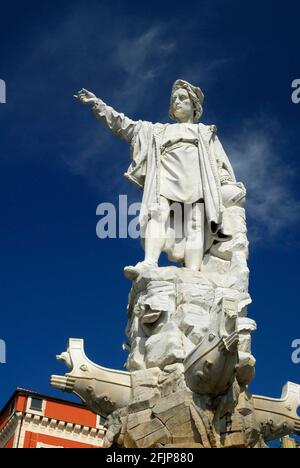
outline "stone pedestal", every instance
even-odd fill
[[[264,446],[259,424],[256,420],[253,397],[244,389],[240,389],[236,382],[224,396],[217,398],[212,398],[193,393],[186,385],[184,377],[184,365],[177,364],[166,367],[164,372],[157,368],[144,371],[138,371],[133,374],[133,397],[131,403],[127,407],[112,414],[108,420],[108,429],[105,440],[105,447],[115,445],[125,448],[192,447],[196,448],[257,447]]]
[[[237,182],[229,160],[217,136],[216,125],[200,125],[192,127],[202,112],[203,94],[201,90],[182,80],[177,80],[173,86],[170,113],[181,127],[172,127],[175,133],[166,125],[140,121],[135,122],[108,106],[93,94],[84,89],[75,96],[81,102],[92,105],[96,116],[112,130],[131,144],[132,162],[126,174],[127,178],[143,189],[143,201],[140,216],[141,235],[145,249],[145,260],[124,269],[125,276],[133,281],[128,303],[127,343],[123,347],[129,352],[125,372],[108,369],[91,362],[84,353],[83,340],[71,339],[67,352],[58,357],[68,365],[69,371],[65,376],[52,376],[52,385],[56,388],[76,394],[92,411],[107,418],[105,447],[117,446],[123,448],[193,447],[198,448],[245,448],[264,447],[267,441],[300,431],[300,420],[297,413],[300,402],[300,386],[287,383],[280,400],[250,395],[248,387],[255,375],[255,359],[251,351],[251,335],[256,329],[256,323],[248,317],[247,309],[251,301],[249,294],[248,245],[245,206],[246,190],[242,183]],[[189,209],[189,229],[184,232],[185,219],[169,212],[169,203],[161,203],[161,193],[168,198],[187,202],[201,198],[204,203],[193,212]],[[179,263],[181,267],[156,268],[158,255],[163,252],[167,253],[170,261]],[[168,158],[167,177],[160,176],[164,156]],[[160,246],[154,240],[151,234],[162,232]],[[190,154],[187,173],[181,162],[185,161],[187,150]],[[193,187],[202,190],[193,198],[189,190]],[[179,98],[179,89],[184,98],[178,108],[174,104]]]
[[[134,283],[129,297],[127,334],[129,355],[126,366],[132,377],[132,400],[127,407],[115,412],[109,417],[106,445],[116,444],[121,447],[133,447],[144,448],[165,446],[172,447],[202,447],[206,448],[231,446],[242,447],[253,447],[261,444],[261,434],[255,418],[253,400],[245,388],[253,378],[255,361],[251,353],[251,332],[256,329],[255,322],[246,318],[246,307],[251,301],[247,291],[247,271],[245,271],[246,285],[240,277],[235,280],[232,274],[230,288],[220,272],[194,272],[185,268],[168,267],[146,270]],[[228,260],[214,258],[215,266],[220,262],[224,265]]]
[[[230,242],[214,244],[204,260],[202,271],[197,272],[184,268],[170,267],[145,270],[133,282],[127,309],[128,319],[127,332],[128,342],[123,345],[128,352],[125,372],[105,368],[91,362],[85,355],[82,340],[71,339],[67,352],[58,357],[66,363],[70,370],[64,377],[52,376],[52,385],[64,391],[73,392],[93,411],[107,418],[105,447],[138,448],[173,447],[198,448],[242,448],[265,447],[265,442],[283,436],[300,431],[300,420],[296,412],[300,404],[299,385],[288,383],[280,400],[254,396],[249,393],[248,387],[255,374],[255,360],[251,351],[251,333],[256,330],[256,323],[247,317],[247,309],[251,301],[248,291],[249,270],[247,266],[248,246],[244,208],[234,206],[226,209],[223,220],[231,227],[232,238]]]
[[[129,355],[126,366],[130,372],[158,367],[163,370],[165,366],[183,362],[187,357],[207,336],[209,331],[220,319],[222,313],[224,321],[228,312],[236,322],[237,326],[236,332],[240,331],[241,338],[241,350],[250,355],[250,332],[256,329],[255,322],[245,317],[247,305],[251,302],[250,296],[242,289],[224,287],[222,275],[196,272],[183,268],[168,267],[153,269],[145,272],[135,281],[129,298],[127,336],[129,341],[126,345]],[[225,330],[220,331],[225,337]]]

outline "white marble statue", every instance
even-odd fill
[[[212,246],[232,239],[231,228],[224,221],[224,210],[231,206],[243,206],[246,192],[243,184],[237,182],[231,165],[217,135],[216,126],[197,123],[202,115],[204,96],[200,88],[194,86],[183,80],[176,80],[172,90],[169,115],[176,123],[156,124],[145,121],[134,121],[110,107],[92,93],[83,88],[75,96],[79,101],[92,107],[96,117],[100,120],[118,136],[122,138],[131,145],[132,162],[125,176],[144,191],[140,216],[141,234],[145,250],[145,260],[132,267],[124,268],[127,278],[136,279],[145,269],[157,267],[161,252],[167,252],[170,260],[180,262],[187,268],[196,271],[201,270],[205,253],[209,252]],[[176,204],[182,208],[176,218]]]
[[[108,106],[85,88],[75,96],[82,103],[91,105],[97,117],[117,135],[131,144],[133,160],[125,176],[143,190],[143,199],[140,217],[141,235],[145,250],[145,259],[135,266],[125,268],[125,275],[133,281],[127,308],[128,321],[126,331],[128,341],[123,346],[128,352],[126,366],[127,372],[109,369],[95,364],[85,356],[83,340],[71,339],[67,352],[57,357],[69,367],[66,376],[52,376],[51,383],[55,388],[76,394],[94,413],[107,417],[104,447],[140,448],[261,448],[269,441],[292,433],[300,434],[300,419],[297,412],[300,402],[300,385],[288,383],[280,400],[251,395],[248,388],[254,378],[256,361],[251,348],[251,335],[256,329],[256,323],[248,317],[248,307],[252,301],[249,292],[248,243],[245,204],[246,191],[242,183],[236,181],[234,172],[216,133],[216,127],[196,123],[202,114],[203,94],[201,90],[182,80],[177,80],[173,87],[169,115],[176,123],[163,124],[132,120]],[[164,251],[168,253],[170,260],[180,262],[181,266],[158,267],[159,256]]]

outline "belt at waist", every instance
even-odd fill
[[[168,151],[171,150],[178,148],[182,146],[182,144],[186,144],[193,145],[197,147],[199,142],[198,139],[190,140],[181,139],[173,143],[172,142],[168,142],[161,146],[161,154],[164,154],[168,149]]]

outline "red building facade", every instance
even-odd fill
[[[105,432],[102,419],[81,405],[29,391],[18,389],[0,413],[0,448],[29,448],[33,449],[40,448],[101,448],[103,445],[103,440]]]

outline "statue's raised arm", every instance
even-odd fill
[[[127,117],[122,113],[117,112],[111,107],[106,104],[99,98],[93,93],[83,88],[76,94],[74,96],[77,100],[83,104],[91,106],[96,117],[110,129],[119,137],[130,143],[133,137],[138,122],[134,121]]]

